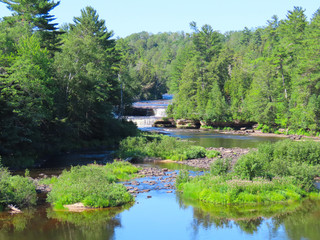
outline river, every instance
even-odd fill
[[[266,206],[226,206],[226,207],[183,201],[175,190],[170,191],[157,188],[161,184],[158,177],[148,177],[135,180],[142,186],[145,181],[158,181],[155,185],[150,187],[149,192],[138,194],[134,203],[123,207],[77,213],[54,211],[44,200],[43,196],[39,196],[40,208],[24,210],[22,214],[10,214],[6,212],[0,212],[0,240],[42,240],[57,239],[65,240],[100,239],[107,240],[150,239],[154,240],[173,239],[191,240],[220,239],[305,239],[316,240],[320,239],[320,202],[307,200],[302,202],[296,202],[288,204],[278,204]],[[197,144],[207,147],[254,147],[263,142],[276,141],[280,138],[255,137],[229,134],[217,134],[211,131],[160,129],[147,129],[142,130],[156,130],[172,136],[190,140]],[[80,154],[83,163],[96,161],[103,163],[109,160],[110,152],[98,152],[94,153],[84,153]],[[183,165],[168,163],[142,163],[146,167],[167,168],[169,173],[176,173],[182,168],[192,169]],[[61,162],[69,161],[74,164],[76,156],[71,154],[64,157]],[[44,169],[31,172],[37,176]],[[58,173],[61,168],[46,173]]]

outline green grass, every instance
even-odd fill
[[[265,144],[260,146],[257,151],[253,151],[248,154],[241,156],[231,171],[230,160],[219,159],[212,164],[210,173],[194,178],[189,178],[184,175],[179,176],[179,180],[177,183],[177,189],[181,191],[184,198],[217,204],[250,204],[257,203],[262,204],[269,203],[295,201],[304,198],[320,199],[320,195],[319,190],[314,187],[314,178],[320,174],[320,147],[319,143],[310,141],[303,142],[287,141],[283,141],[272,144]]]
[[[296,201],[308,196],[308,193],[294,184],[294,178],[275,178],[271,181],[261,178],[253,179],[252,181],[235,178],[228,178],[220,176],[213,176],[207,173],[207,175],[194,178],[191,180],[184,183],[180,183],[178,188],[182,190],[182,196],[187,199],[199,200],[205,202],[217,204],[249,204],[258,203],[262,204],[278,202]],[[311,195],[315,198],[320,198],[319,194],[314,193]]]
[[[122,159],[131,158],[138,159],[142,159],[146,157],[154,157],[163,159],[180,160],[199,158],[205,157],[207,152],[203,147],[193,145],[189,142],[180,140],[172,137],[156,134],[146,134],[136,137],[129,137],[125,139],[120,143],[120,147],[117,155]]]
[[[320,145],[318,142],[310,141],[296,141],[287,140],[274,143],[264,144],[259,146],[258,151],[252,152],[239,158],[234,168],[234,173],[244,179],[251,179],[255,177],[263,177],[271,179],[273,177],[278,176],[282,177],[289,176],[293,176],[297,184],[303,189],[307,191],[314,191],[314,178],[320,174]]]
[[[63,208],[63,205],[76,203],[80,202],[84,204],[85,206],[97,208],[119,206],[127,203],[133,201],[133,197],[128,193],[126,187],[121,184],[114,183],[117,182],[115,181],[128,179],[132,178],[138,169],[129,163],[123,162],[116,162],[105,166],[93,165],[72,167],[70,171],[64,171],[52,184],[52,190],[48,195],[47,201],[53,204],[57,208]]]
[[[215,150],[207,150],[206,153],[206,157],[210,158],[214,158],[219,156],[220,154],[221,153]]]
[[[20,208],[31,206],[36,204],[36,198],[37,200],[35,186],[30,178],[19,176],[12,176],[6,168],[0,167],[0,208],[4,209],[7,205],[11,204],[16,206]]]

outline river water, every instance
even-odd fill
[[[313,201],[309,200],[287,204],[280,204],[265,206],[218,206],[185,201],[180,198],[179,193],[162,189],[151,188],[150,192],[138,194],[134,203],[123,207],[77,213],[54,211],[45,201],[44,196],[39,196],[40,208],[24,210],[22,214],[10,214],[6,212],[0,212],[0,240],[7,240],[52,240],[80,240],[85,239],[122,240],[135,239],[139,240],[150,239],[155,240],[172,239],[176,240],[237,239],[285,239],[296,240],[301,239],[320,240],[320,201]],[[249,136],[218,134],[209,131],[161,129],[147,129],[142,130],[156,130],[172,136],[190,140],[199,145],[206,147],[257,147],[259,143],[276,141],[280,138],[253,137]],[[100,152],[96,153],[84,153],[80,154],[82,163],[97,161],[103,163],[109,160],[110,152]],[[184,168],[191,169],[184,165],[168,163],[143,163],[144,166],[163,168],[168,168],[168,173]],[[75,160],[75,156],[71,154],[60,161],[65,162],[70,160],[73,164]],[[144,180],[157,180],[151,178],[135,179],[142,184]],[[59,169],[51,171],[55,173],[62,171]],[[42,170],[31,172],[36,175]]]

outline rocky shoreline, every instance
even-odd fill
[[[234,165],[240,156],[241,156],[248,153],[250,151],[255,149],[253,149],[248,148],[244,149],[240,148],[226,148],[220,147],[222,148],[209,148],[206,150],[214,150],[220,152],[219,156],[215,158],[206,158],[208,157],[197,159],[193,159],[176,162],[178,163],[201,169],[209,169],[211,164],[217,159],[220,158],[227,159],[225,158],[229,158],[233,161],[231,161],[232,165]]]
[[[168,170],[167,168],[143,167],[137,174],[137,178],[130,181],[122,182],[130,193],[135,196],[138,194],[143,193],[149,192],[153,190],[159,190],[171,193],[175,191],[175,181],[178,174],[178,170]],[[208,170],[210,166],[216,159],[221,158],[232,158],[232,164],[235,164],[238,158],[242,155],[247,153],[253,149],[231,148],[222,148],[208,148],[208,150],[214,150],[220,152],[219,156],[215,158],[205,158],[193,159],[181,161],[171,161],[173,162],[190,166],[201,171],[202,170]],[[36,185],[37,193],[41,194],[45,194],[51,191],[50,185],[40,184],[40,180],[48,177],[44,174],[40,174],[38,178],[34,178],[33,180]],[[153,159],[153,161],[162,161],[157,159]],[[148,161],[152,161],[149,158]],[[169,159],[164,161],[170,161]]]

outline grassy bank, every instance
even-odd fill
[[[219,153],[215,151],[206,151],[206,149],[202,147],[192,145],[190,142],[181,140],[171,137],[163,135],[157,134],[149,134],[145,133],[136,137],[129,137],[120,142],[120,147],[118,153],[118,157],[122,159],[130,158],[137,159],[142,159],[146,157],[155,157],[163,159],[180,160],[193,159],[198,158],[202,158],[206,156],[213,157],[218,155]]]
[[[182,171],[177,179],[177,189],[181,191],[184,198],[219,204],[260,203],[268,203],[289,201],[293,201],[308,197],[313,198],[320,198],[319,190],[314,187],[314,178],[320,174],[320,144],[311,141],[303,142],[296,142],[287,140],[271,144],[266,144],[262,145],[255,151],[241,157],[232,169],[230,163],[227,159],[222,159],[215,161],[211,167],[211,171],[203,176],[199,176],[191,179]]]
[[[86,205],[84,206],[97,208],[119,206],[127,203],[133,201],[133,197],[128,193],[126,187],[121,184],[117,184],[116,181],[129,179],[135,176],[134,174],[139,170],[129,163],[123,162],[115,162],[115,163],[105,165],[107,166],[92,165],[77,167],[72,167],[70,171],[65,171],[54,181],[52,181],[52,190],[48,195],[47,201],[53,204],[56,209],[63,208],[63,205],[72,204],[80,202]]]

